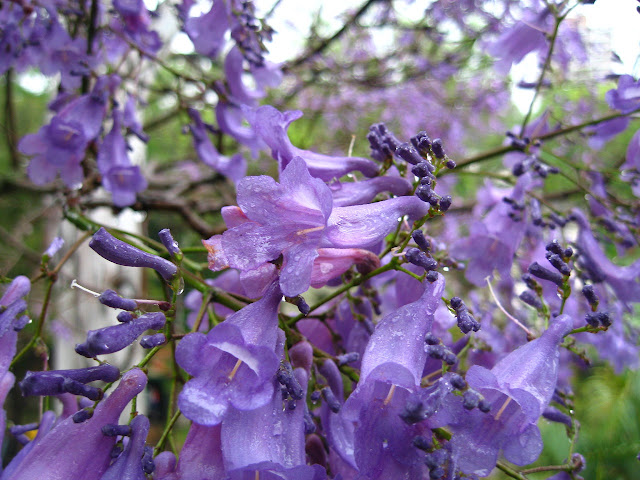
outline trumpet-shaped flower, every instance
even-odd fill
[[[231,228],[221,235],[215,236],[204,242],[209,251],[210,268],[217,271],[230,266],[244,272],[256,269],[282,255],[283,259],[280,275],[280,285],[284,294],[288,296],[295,296],[307,290],[311,284],[319,285],[318,277],[313,277],[314,262],[319,256],[319,249],[367,249],[374,247],[397,226],[398,218],[407,215],[414,220],[423,216],[428,212],[428,207],[415,196],[400,197],[372,204],[333,208],[331,190],[320,180],[311,176],[302,158],[295,158],[282,173],[280,183],[267,176],[247,177],[238,184],[238,208],[226,208],[222,216]],[[318,266],[323,276],[321,282],[345,272],[346,255],[338,255],[327,250],[324,253],[326,267]],[[351,263],[367,263],[367,256],[353,250]],[[327,269],[332,270],[334,275],[328,275]]]
[[[485,476],[494,468],[501,449],[507,460],[518,465],[525,465],[534,461],[542,451],[542,441],[536,422],[549,404],[557,384],[559,361],[559,344],[573,326],[573,319],[565,314],[554,319],[552,325],[538,338],[520,347],[499,361],[491,370],[475,365],[468,370],[466,380],[470,388],[480,393],[492,407],[489,413],[465,410],[460,402],[449,402],[447,410],[441,418],[454,433],[451,442],[458,467],[463,473]]]
[[[177,345],[176,356],[178,364],[194,377],[185,386],[180,394],[178,402],[184,415],[198,424],[210,426],[220,424],[230,406],[240,410],[251,410],[267,404],[273,393],[272,380],[278,367],[278,359],[275,352],[277,338],[278,308],[282,294],[277,284],[272,284],[262,299],[245,307],[212,329],[208,334],[194,333],[188,335]]]

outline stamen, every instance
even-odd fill
[[[392,384],[388,393],[388,394],[383,403],[383,405],[388,405],[392,399],[396,388],[396,384]]]
[[[485,279],[488,285],[490,292],[496,303],[499,309],[511,320],[518,326],[526,332],[529,338],[535,338],[532,332],[517,319],[508,313],[504,307],[500,303],[492,287],[489,276],[488,275]]]
[[[350,144],[348,150],[348,156],[351,157],[353,152],[354,144],[355,144],[356,136],[352,134]]]
[[[256,470],[255,473],[255,480],[259,480],[260,474],[259,476],[259,471]]]
[[[495,417],[496,420],[499,420],[501,416],[512,399],[513,398],[509,397],[507,399],[502,406]]]
[[[75,288],[79,289],[96,297],[100,297],[100,293],[98,293],[87,288],[82,286],[76,282],[76,279],[73,279],[70,285],[70,288]]]
[[[228,376],[228,379],[229,381],[233,380],[234,377],[242,363],[242,360],[238,359],[233,369]]]
[[[322,226],[316,226],[318,227],[313,227],[308,229],[304,229],[296,232],[296,235],[305,235],[316,231],[320,231],[324,229],[326,227]]]

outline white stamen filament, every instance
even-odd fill
[[[509,397],[507,399],[502,406],[495,417],[496,420],[499,420],[501,416],[512,399],[513,398]]]
[[[388,405],[392,399],[396,388],[396,384],[392,384],[388,393],[388,394],[383,403],[383,405]]]
[[[238,359],[233,369],[228,376],[229,381],[233,380],[234,377],[242,363],[242,360]]]
[[[496,303],[499,309],[511,320],[518,326],[525,331],[530,338],[534,336],[532,332],[517,319],[508,313],[504,307],[503,307],[495,294],[490,281],[489,277],[488,275],[485,279],[488,285],[490,292]]]
[[[100,293],[98,293],[87,288],[82,286],[76,282],[76,279],[73,279],[70,285],[70,288],[75,288],[79,289],[96,297],[100,297]]]
[[[256,470],[255,473],[255,480],[259,480],[259,476],[260,477],[259,471]]]
[[[353,135],[352,134],[350,144],[348,150],[348,156],[351,157],[352,155],[356,137],[357,136]]]

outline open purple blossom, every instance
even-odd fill
[[[295,120],[301,117],[302,113],[298,111],[281,112],[269,105],[265,105],[254,110],[245,109],[249,121],[260,138],[269,146],[273,158],[279,162],[280,171],[283,171],[294,158],[301,157],[306,164],[311,176],[327,181],[340,177],[352,171],[360,171],[366,176],[371,177],[376,175],[378,167],[373,161],[358,157],[335,157],[301,149],[294,146],[289,139],[287,132],[289,125]]]
[[[128,155],[127,146],[121,130],[122,112],[115,110],[113,116],[113,125],[111,130],[105,137],[99,148],[97,159],[98,168],[103,177],[103,187],[111,193],[114,205],[121,207],[132,205],[136,200],[136,194],[147,188],[147,183],[142,174],[139,167],[132,165]]]
[[[245,307],[212,329],[208,334],[192,333],[182,339],[176,350],[176,358],[179,365],[194,377],[185,386],[179,396],[178,404],[186,417],[202,425],[215,425],[220,423],[231,406],[243,411],[255,409],[266,404],[274,392],[272,381],[279,364],[275,351],[277,336],[277,313],[282,294],[277,284],[272,284],[263,298]]]
[[[234,213],[233,221],[237,223],[222,235],[215,236],[204,242],[209,251],[210,268],[216,270],[231,267],[244,271],[252,270],[283,255],[280,283],[283,293],[287,296],[295,296],[307,290],[314,281],[312,277],[314,260],[319,256],[318,248],[372,248],[396,227],[398,218],[406,214],[414,221],[428,212],[428,208],[417,197],[400,197],[372,204],[332,208],[331,190],[321,180],[311,177],[303,160],[297,156],[282,173],[280,185],[270,177],[264,176],[244,178],[238,185],[238,203],[241,211]]]
[[[507,460],[518,465],[525,465],[535,461],[542,449],[542,442],[536,422],[548,406],[556,387],[559,363],[559,345],[573,326],[573,320],[566,314],[554,319],[549,329],[538,338],[520,347],[499,361],[491,370],[474,364],[468,371],[465,377],[469,387],[480,393],[491,406],[490,413],[485,413],[477,410],[467,411],[459,402],[449,402],[444,414],[445,422],[453,432],[451,441],[458,468],[464,473],[486,476],[495,466],[500,450]]]
[[[618,88],[607,91],[605,98],[610,107],[618,110],[625,114],[631,113],[632,112],[640,107],[640,80],[636,81],[631,75],[621,75],[618,82]]]
[[[99,134],[106,111],[108,94],[114,89],[118,82],[117,77],[104,77],[98,79],[91,93],[78,97],[67,104],[54,116],[49,124],[45,125],[35,134],[30,134],[23,137],[18,146],[21,152],[29,156],[33,156],[27,170],[30,178],[33,182],[40,185],[48,183],[54,180],[58,174],[68,187],[75,187],[82,182],[83,172],[80,163],[84,159],[85,151],[90,141],[94,140]]]
[[[411,394],[419,391],[423,370],[427,357],[424,342],[425,336],[431,329],[434,314],[440,303],[444,288],[444,279],[440,274],[436,282],[428,285],[420,299],[399,309],[383,318],[378,324],[366,347],[362,360],[360,381],[343,408],[343,417],[353,423],[354,458],[360,472],[371,478],[395,478],[403,472],[410,472],[419,476],[425,467],[417,451],[409,443],[414,436],[421,434],[422,425],[409,425],[400,417]]]
[[[489,47],[489,53],[499,60],[496,64],[497,70],[501,73],[507,73],[513,64],[517,64],[528,54],[532,52],[541,52],[545,50],[547,46],[546,34],[551,30],[553,18],[550,9],[546,8],[538,13],[530,10],[525,13],[524,18],[502,33],[500,37]]]
[[[578,224],[579,232],[576,244],[580,255],[578,262],[593,283],[605,282],[613,289],[618,299],[624,302],[640,302],[640,259],[627,267],[618,266],[609,260],[594,236],[586,216],[579,209],[574,209],[571,214]]]
[[[101,227],[93,236],[89,244],[94,251],[107,260],[113,263],[124,266],[153,268],[162,276],[165,281],[169,282],[173,279],[177,272],[177,268],[175,264],[158,256],[147,253],[122,241],[117,239],[107,232],[105,228]]]
[[[201,160],[208,166],[225,176],[236,182],[243,178],[246,172],[246,161],[241,154],[236,154],[229,158],[220,154],[215,147],[209,138],[207,125],[203,121],[199,112],[194,109],[189,109],[188,113],[193,122],[189,126],[193,139],[193,144],[196,151]]]
[[[226,0],[215,0],[212,4],[211,9],[206,13],[196,17],[186,17],[184,25],[184,30],[187,34],[193,43],[196,51],[201,54],[212,58],[216,57],[224,44],[224,36],[231,24],[231,20]]]
[[[143,372],[136,368],[124,374],[118,386],[109,397],[99,403],[92,417],[81,423],[76,423],[69,417],[57,425],[46,435],[35,440],[27,455],[23,457],[18,465],[13,466],[12,480],[25,480],[37,478],[53,478],[57,479],[80,478],[87,480],[100,480],[111,462],[110,453],[116,442],[116,438],[103,435],[102,428],[105,424],[117,423],[121,413],[131,399],[141,392],[145,387],[147,380]]]
[[[484,285],[486,277],[492,277],[495,269],[502,276],[509,276],[515,253],[523,239],[527,228],[526,222],[517,220],[509,215],[512,211],[512,207],[504,202],[498,202],[482,220],[471,225],[471,233],[469,237],[459,240],[452,245],[451,254],[457,258],[468,260],[465,277],[476,286]],[[531,183],[529,175],[523,175],[519,179],[510,196],[513,201],[518,202],[522,200]]]

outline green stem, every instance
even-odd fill
[[[181,416],[181,412],[178,408],[174,414],[167,423],[157,444],[154,450],[154,456],[156,456],[161,452],[164,445],[172,429],[179,417]]]

